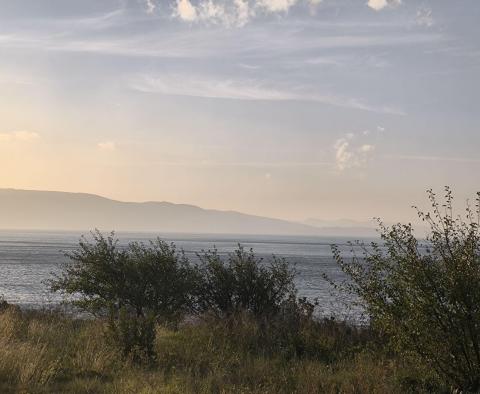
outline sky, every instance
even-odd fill
[[[377,216],[389,221],[410,221],[416,217],[411,205],[424,206],[426,189],[433,188],[441,194],[444,185],[451,185],[460,204],[480,190],[479,122],[480,102],[480,1],[471,0],[0,0],[0,187],[94,193],[126,201],[167,201],[299,221],[311,218],[330,220],[346,218],[363,222]]]

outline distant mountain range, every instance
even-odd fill
[[[353,234],[348,227],[318,227],[312,223],[306,224],[245,214],[239,212],[204,209],[195,206],[165,202],[122,202],[91,194],[7,189],[0,189],[0,229],[60,230],[84,231],[96,228],[103,230],[129,231],[195,233],[215,233],[273,235],[348,235]]]

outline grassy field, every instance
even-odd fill
[[[98,320],[83,320],[73,319],[56,312],[21,311],[17,308],[7,307],[0,314],[0,393],[14,392],[49,393],[53,392],[110,393],[389,393],[433,391],[438,392],[441,388],[430,374],[421,368],[413,369],[382,350],[382,345],[370,332],[327,321],[310,327],[296,337],[280,342],[271,339],[272,332],[263,333],[259,326],[246,318],[240,317],[227,321],[186,324],[174,330],[158,326],[155,344],[156,358],[150,362],[140,363],[125,359],[108,339],[106,322]]]

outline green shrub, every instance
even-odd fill
[[[423,245],[416,237],[411,224],[387,227],[380,222],[380,233],[384,246],[374,243],[368,247],[358,242],[353,249],[362,248],[363,254],[349,259],[343,259],[337,246],[333,248],[336,260],[349,279],[340,287],[359,298],[374,328],[388,335],[397,351],[404,356],[421,360],[434,369],[442,379],[457,389],[468,391],[480,391],[480,236],[479,232],[480,214],[480,193],[476,200],[476,209],[467,206],[466,219],[454,215],[450,188],[446,188],[445,202],[441,207],[431,189],[428,193],[433,209],[433,213],[424,213],[417,210],[419,215],[430,227],[430,234]]]
[[[139,363],[149,362],[155,357],[154,346],[156,326],[156,321],[155,316],[151,313],[145,316],[137,316],[131,313],[123,306],[119,312],[117,318],[114,318],[115,314],[110,314],[108,329],[109,338],[116,344],[120,346],[122,353],[125,358],[129,358],[133,361]]]
[[[125,248],[120,248],[113,233],[106,237],[98,231],[92,233],[93,242],[90,242],[83,236],[77,249],[67,254],[70,260],[63,268],[62,272],[49,282],[51,290],[63,293],[72,304],[95,315],[109,316],[113,337],[121,341],[121,348],[127,352],[139,345],[149,355],[152,348],[152,319],[158,322],[176,324],[191,307],[194,287],[196,280],[196,271],[189,263],[183,253],[178,253],[174,246],[158,240],[147,245],[140,243],[131,243]]]
[[[259,317],[266,317],[274,315],[280,311],[284,302],[296,296],[296,289],[294,283],[295,272],[285,260],[274,258],[270,264],[264,264],[262,259],[256,257],[251,249],[247,252],[240,244],[238,249],[225,260],[219,255],[217,249],[205,252],[199,256],[201,262],[199,267],[200,281],[197,287],[197,298],[196,305],[198,313],[211,313],[218,318],[227,317],[240,312],[247,312]]]

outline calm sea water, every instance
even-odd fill
[[[223,254],[227,254],[235,250],[239,242],[246,248],[253,248],[256,254],[268,261],[273,255],[286,258],[289,263],[294,264],[298,273],[296,283],[300,295],[318,299],[320,303],[319,313],[328,315],[332,314],[348,318],[354,318],[358,311],[345,308],[344,301],[337,294],[333,294],[330,285],[321,277],[325,273],[335,280],[340,280],[344,277],[332,259],[331,244],[338,244],[348,257],[349,254],[348,238],[308,237],[209,235],[195,235],[130,233],[117,233],[121,245],[133,241],[147,241],[157,237],[176,244],[178,248],[182,248],[192,260],[196,260],[196,253],[215,247]],[[44,282],[51,277],[52,273],[59,272],[60,265],[67,260],[63,253],[76,247],[81,234],[72,232],[26,232],[1,230],[0,235],[0,294],[9,302],[35,308],[56,305],[61,301],[59,296],[48,292]]]

